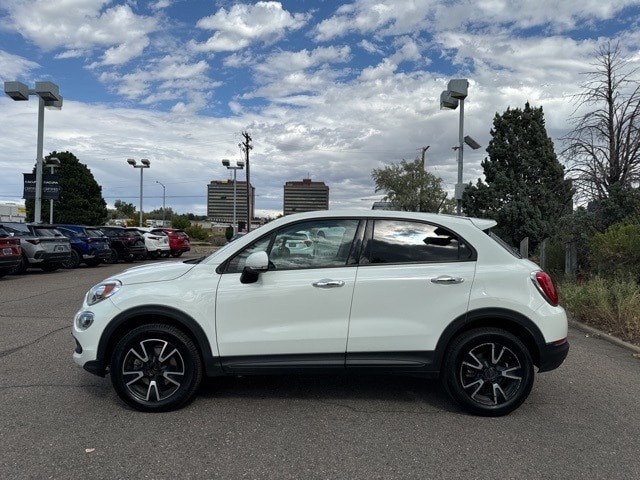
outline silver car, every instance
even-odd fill
[[[24,274],[28,268],[38,267],[45,271],[54,271],[60,268],[65,261],[67,261],[71,253],[70,241],[59,231],[54,227],[49,225],[32,224],[13,222],[3,222],[3,226],[14,236],[21,240],[22,256],[22,261],[12,270],[11,274]]]

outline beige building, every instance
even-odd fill
[[[329,206],[329,187],[323,182],[315,182],[310,179],[304,179],[301,181],[287,181],[284,186],[284,191],[283,214],[286,215],[297,213],[319,210],[328,210]]]
[[[233,223],[234,197],[234,180],[224,180],[222,181],[211,181],[207,186],[207,215],[212,222],[222,223],[230,225]],[[247,216],[247,192],[246,181],[236,181],[236,218],[238,222],[242,222],[246,224]],[[255,188],[251,186],[251,217],[255,218]]]

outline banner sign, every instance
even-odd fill
[[[55,174],[43,174],[42,191],[42,200],[59,200],[60,185],[59,184],[59,175]],[[36,199],[36,174],[23,173],[24,178],[23,199]]]

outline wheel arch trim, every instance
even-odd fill
[[[540,350],[546,343],[540,330],[534,322],[521,313],[512,310],[500,308],[484,308],[471,311],[459,317],[448,325],[441,335],[436,346],[435,357],[435,367],[440,370],[447,350],[453,339],[463,332],[476,328],[489,327],[500,328],[513,334],[521,340],[529,350],[533,361],[536,366],[540,366]]]

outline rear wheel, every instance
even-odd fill
[[[198,349],[192,340],[182,330],[163,324],[151,324],[137,327],[122,338],[117,344],[112,357],[110,368],[112,383],[117,393],[123,401],[133,408],[143,411],[154,412],[173,410],[181,407],[192,399],[202,379],[202,362]]]
[[[67,260],[66,260],[62,263],[62,267],[68,269],[76,268],[80,265],[81,261],[81,257],[79,253],[74,249],[72,249]]]
[[[173,257],[180,257],[182,255],[183,251],[179,250],[174,250],[170,252]]]
[[[119,258],[118,251],[111,247],[110,252],[110,256],[104,259],[103,262],[109,264],[114,264],[118,262]]]
[[[508,414],[520,406],[527,398],[533,386],[534,376],[533,364],[530,353],[521,341],[509,332],[495,328],[480,328],[463,333],[455,339],[446,354],[442,374],[443,385],[451,397],[468,412],[484,416],[499,416]]]

